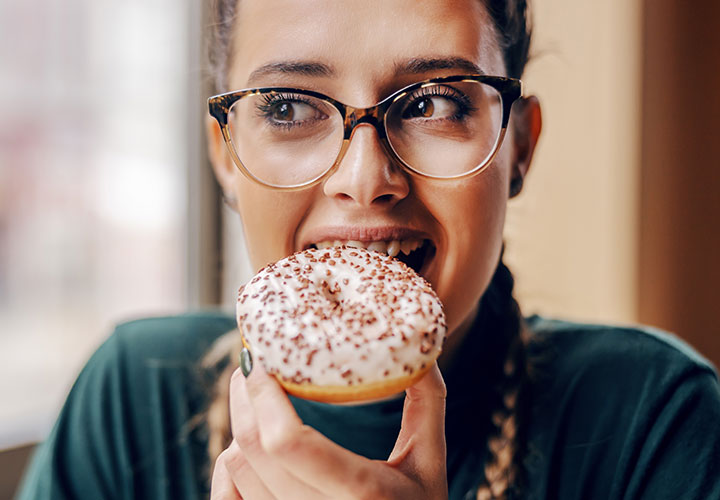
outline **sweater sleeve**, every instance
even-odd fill
[[[213,378],[205,380],[206,372],[199,367],[202,356],[218,337],[234,328],[234,319],[221,313],[210,312],[137,320],[119,325],[109,339],[96,351],[78,377],[49,436],[35,453],[20,489],[18,500],[73,499],[112,499],[195,500],[202,497],[207,487],[207,441],[201,418]]]
[[[665,397],[645,413],[638,413],[631,424],[634,428],[619,460],[618,469],[625,478],[616,484],[623,486],[623,491],[612,498],[652,500],[674,499],[699,500],[720,500],[720,390],[714,374],[706,370],[697,370],[681,381],[667,392]]]
[[[85,366],[72,388],[49,437],[37,448],[18,494],[18,500],[117,498],[131,498],[132,486],[128,483],[130,463],[122,399],[124,393],[120,373],[117,336],[112,336],[96,352]]]
[[[564,500],[720,500],[720,389],[713,366],[679,339],[655,330],[553,323],[543,325],[548,333],[541,359],[547,360],[540,368],[534,410],[530,420],[531,436],[527,461],[532,491],[528,498],[537,499],[560,498]]]

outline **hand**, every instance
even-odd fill
[[[371,460],[353,453],[332,442],[317,431],[303,424],[285,393],[275,379],[267,374],[257,362],[247,380],[239,369],[233,374],[230,390],[230,407],[233,442],[216,460],[212,481],[211,500],[241,500],[394,499],[447,499],[446,454],[444,427],[446,389],[436,364],[419,382],[407,389],[400,432],[393,450],[387,461]]]

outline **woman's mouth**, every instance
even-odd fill
[[[320,241],[309,246],[320,249],[343,245],[351,247],[361,248],[384,253],[401,261],[407,265],[420,275],[425,277],[424,273],[427,271],[436,251],[435,245],[428,239],[408,238],[410,239],[382,241],[364,241],[346,240]]]

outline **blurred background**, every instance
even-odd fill
[[[0,0],[0,402],[0,498],[9,498],[30,447],[48,432],[65,396],[85,360],[120,320],[217,306],[232,310],[236,288],[249,276],[238,218],[222,207],[205,156],[203,123],[205,101],[211,90],[205,67],[203,46],[207,23],[202,0]],[[527,90],[539,96],[544,112],[543,136],[522,195],[511,202],[506,234],[508,263],[517,277],[517,293],[524,311],[581,320],[655,325],[677,333],[716,364],[720,364],[720,340],[714,314],[720,280],[720,55],[720,3],[711,0],[683,3],[678,0],[545,0],[536,2],[534,53],[525,78]]]

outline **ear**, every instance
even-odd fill
[[[513,106],[513,118],[510,123],[513,128],[514,149],[510,187],[510,198],[517,196],[522,190],[524,179],[530,168],[532,159],[542,128],[542,118],[539,100],[534,96],[519,99]]]
[[[220,126],[214,118],[208,115],[205,124],[209,158],[211,163],[217,180],[226,198],[233,198],[235,182],[237,177],[240,173],[229,155]]]

